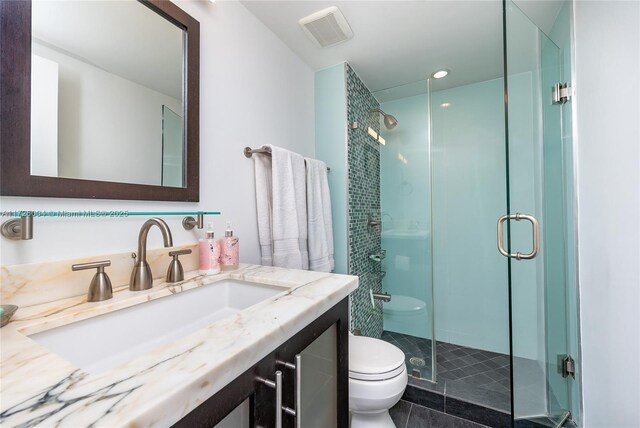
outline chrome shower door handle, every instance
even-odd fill
[[[527,260],[535,258],[539,250],[539,224],[535,217],[525,214],[517,213],[514,215],[504,215],[499,218],[497,226],[497,233],[498,249],[501,254],[506,257],[513,258],[517,260]],[[526,220],[532,224],[532,232],[533,248],[531,252],[525,254],[518,252],[511,254],[506,251],[503,246],[503,223],[508,219],[513,219],[517,221]]]
[[[511,257],[511,255],[504,249],[503,244],[503,224],[509,217],[508,215],[504,215],[499,218],[497,225],[497,239],[498,249],[500,253],[501,254],[506,257]]]

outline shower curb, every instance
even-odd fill
[[[511,415],[508,413],[476,404],[412,385],[407,385],[402,400],[428,408],[453,416],[487,426],[494,428],[511,428]]]

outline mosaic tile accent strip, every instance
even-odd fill
[[[379,144],[368,135],[367,126],[379,130],[379,121],[374,121],[369,113],[370,109],[379,108],[379,104],[351,67],[346,64],[347,112],[348,123],[358,122],[358,128],[354,129],[348,127],[348,170],[349,258],[349,273],[360,277],[360,286],[351,296],[351,328],[360,330],[362,335],[379,338],[382,334],[383,326],[382,306],[380,302],[371,303],[370,291],[382,292],[381,263],[370,260],[369,256],[380,252],[381,248],[380,230],[370,230],[368,223],[370,217],[378,219],[380,215],[380,161]]]

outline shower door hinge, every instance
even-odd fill
[[[569,355],[560,355],[561,363],[562,376],[566,379],[569,375],[575,380],[575,360]]]
[[[552,93],[552,104],[564,104],[571,99],[571,88],[568,82],[563,83],[557,83],[553,86]]]

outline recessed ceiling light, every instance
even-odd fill
[[[448,102],[447,102],[440,104],[440,107],[445,108],[451,107],[449,106],[452,105]]]
[[[432,76],[433,78],[440,79],[445,77],[449,74],[449,70],[443,69],[442,70],[438,70],[433,73]]]

